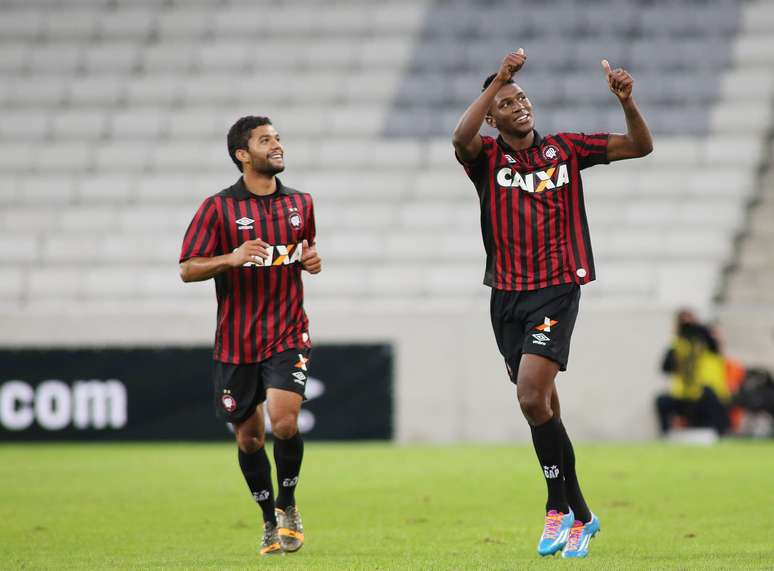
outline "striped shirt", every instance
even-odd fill
[[[179,262],[195,257],[210,257],[230,253],[245,241],[260,238],[270,245],[271,263],[259,265],[252,264],[220,272],[214,277],[218,305],[214,352],[214,360],[229,363],[252,363],[261,361],[276,353],[294,348],[311,347],[308,331],[308,320],[303,307],[303,289],[300,260],[303,240],[313,245],[315,238],[315,222],[311,195],[284,186],[277,178],[277,191],[271,195],[263,197],[249,193],[241,177],[234,185],[206,199],[199,208],[185,233]]]
[[[487,256],[484,284],[496,289],[516,291],[533,290],[555,285],[571,283],[584,284],[595,279],[594,261],[585,209],[580,171],[596,164],[607,164],[607,134],[560,133],[543,138],[535,131],[534,144],[529,148],[519,151],[512,150],[502,138],[482,137],[483,147],[479,156],[469,164],[460,160],[477,191],[480,203],[482,236]]]

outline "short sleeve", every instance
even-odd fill
[[[565,136],[570,143],[578,159],[578,163],[581,170],[598,164],[608,164],[608,145],[609,133],[605,132],[591,134],[577,133],[566,133]]]
[[[195,257],[211,257],[216,253],[218,242],[217,234],[219,216],[215,198],[211,197],[202,203],[188,227],[184,237],[179,262]]]
[[[455,153],[456,160],[462,165],[470,179],[475,182],[486,170],[488,159],[494,151],[496,144],[495,138],[487,136],[482,136],[482,147],[478,156],[472,162],[467,162],[462,159]]]
[[[306,227],[305,238],[309,244],[314,244],[316,237],[316,226],[313,201],[310,195],[309,202],[309,206]]]

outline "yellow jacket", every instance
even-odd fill
[[[672,348],[674,352],[675,364],[675,372],[672,376],[671,394],[676,398],[687,400],[698,400],[706,387],[710,388],[722,402],[727,403],[730,399],[730,393],[726,381],[725,361],[722,356],[709,350],[701,340],[678,337],[673,343]]]

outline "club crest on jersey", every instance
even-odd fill
[[[569,178],[566,164],[563,163],[553,167],[543,170],[534,171],[523,175],[509,167],[504,167],[497,172],[496,178],[497,182],[501,187],[512,188],[520,188],[524,191],[531,193],[538,193],[559,188],[565,185],[569,182]]]
[[[559,151],[555,146],[551,145],[546,145],[548,146],[543,147],[542,152],[543,157],[547,160],[552,160],[556,159],[560,156]]]
[[[300,213],[296,212],[292,212],[289,217],[289,223],[294,230],[298,230],[302,228],[303,222]]]

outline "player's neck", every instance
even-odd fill
[[[245,186],[250,193],[260,196],[264,196],[272,194],[277,191],[277,186],[276,177],[273,175],[270,176],[257,173],[254,171],[246,170],[244,173],[243,178]]]
[[[535,133],[534,129],[527,134],[521,137],[517,135],[501,133],[501,135],[506,144],[514,150],[518,151],[526,149],[530,147],[534,144],[535,137]]]

